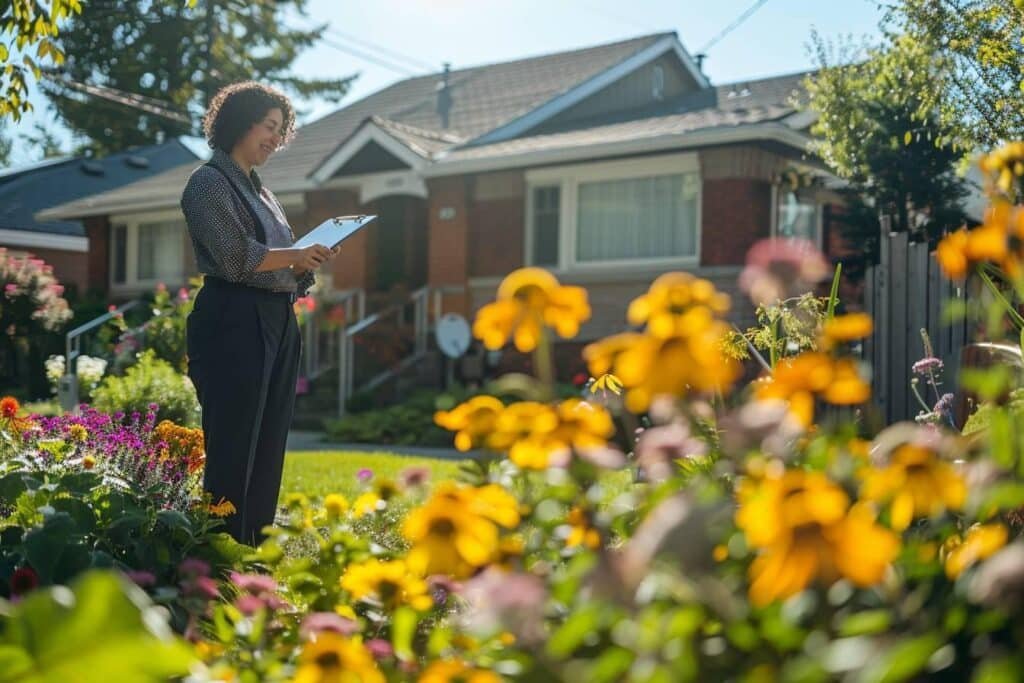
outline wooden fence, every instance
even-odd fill
[[[944,361],[943,386],[945,391],[955,391],[961,350],[966,340],[966,323],[944,324],[943,312],[948,301],[965,299],[964,284],[953,283],[944,277],[927,243],[911,243],[906,232],[894,233],[888,232],[888,221],[884,221],[879,264],[867,269],[865,276],[865,309],[874,318],[875,332],[864,346],[864,358],[872,367],[874,401],[886,423],[902,420],[912,420],[922,408],[911,391],[912,364],[926,355],[920,331],[926,329],[932,341],[934,355]],[[934,398],[926,395],[930,403]]]

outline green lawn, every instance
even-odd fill
[[[382,477],[397,480],[400,472],[409,466],[426,466],[432,470],[431,482],[453,478],[458,468],[458,462],[400,455],[383,452],[374,453],[338,451],[318,451],[314,452],[290,452],[286,454],[281,494],[300,492],[312,497],[322,497],[331,493],[340,493],[351,501],[363,490],[356,475],[363,467],[373,471],[375,478]]]

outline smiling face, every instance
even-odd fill
[[[276,107],[269,110],[261,121],[256,122],[237,144],[232,154],[238,153],[253,166],[262,166],[281,145],[285,135],[284,124],[284,115],[281,109]]]

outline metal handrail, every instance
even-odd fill
[[[65,371],[59,382],[58,393],[62,409],[69,412],[78,406],[77,358],[81,355],[81,337],[127,311],[143,303],[142,300],[132,300],[96,318],[73,329],[66,333]]]

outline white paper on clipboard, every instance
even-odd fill
[[[300,238],[294,243],[293,248],[301,249],[316,244],[320,244],[328,248],[333,248],[371,221],[375,219],[377,215],[360,215],[356,216],[341,216],[328,219]]]

